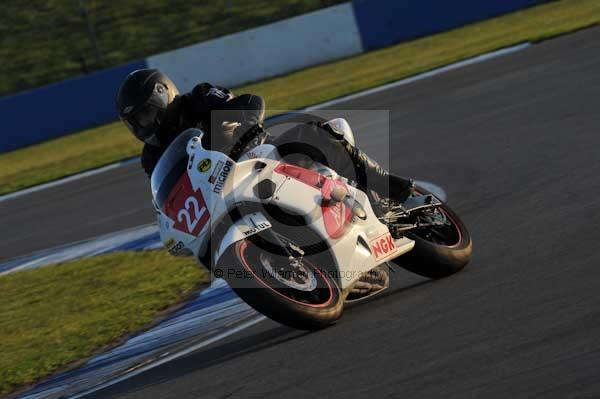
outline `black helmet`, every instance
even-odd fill
[[[130,73],[120,87],[118,93],[116,101],[117,109],[120,118],[137,138],[149,144],[157,146],[160,144],[156,135],[161,124],[164,120],[168,105],[172,103],[175,98],[179,93],[173,82],[164,74],[156,69],[140,69]]]

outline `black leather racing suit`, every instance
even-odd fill
[[[228,89],[206,83],[202,83],[194,87],[192,91],[177,97],[167,111],[166,120],[162,123],[157,136],[161,146],[145,145],[141,157],[142,165],[147,174],[151,174],[162,154],[177,135],[189,128],[201,128],[205,133],[202,144],[206,148],[227,152],[243,133],[262,124],[265,112],[265,102],[261,97],[249,94],[236,96]],[[410,181],[391,175],[359,149],[351,144],[331,129],[318,123],[303,123],[296,126],[276,138],[272,138],[265,132],[261,132],[250,145],[256,145],[266,142],[273,144],[278,148],[279,153],[289,161],[296,163],[299,157],[308,157],[334,169],[341,175],[357,182],[359,186],[371,188],[383,195],[398,196],[409,187]]]

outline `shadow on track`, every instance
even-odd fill
[[[261,350],[267,347],[273,347],[308,334],[310,332],[294,330],[277,324],[277,327],[239,338],[232,341],[227,340],[218,346],[196,352],[143,373],[144,378],[130,378],[126,392],[135,392],[140,389],[159,384],[187,374],[199,371],[217,364],[224,363]],[[85,398],[102,398],[110,396],[111,386],[90,395]]]
[[[241,337],[234,339],[228,339],[216,346],[190,354],[181,358],[143,373],[143,377],[134,377],[128,380],[125,391],[121,390],[120,394],[131,393],[181,377],[217,365],[260,351],[266,348],[271,348],[312,334],[311,332],[292,329],[278,324],[273,324],[273,327],[245,336],[241,333]],[[382,293],[363,301],[347,304],[346,310],[350,311],[381,301],[392,295],[396,295],[435,282],[435,280],[425,280],[395,288],[391,288]],[[85,398],[101,398],[111,396],[112,386],[89,395]],[[343,322],[343,317],[339,322]]]

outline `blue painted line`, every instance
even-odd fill
[[[123,344],[104,354],[92,358],[82,366],[75,370],[61,374],[42,383],[24,394],[21,398],[34,399],[80,396],[98,390],[110,381],[122,380],[133,375],[132,370],[143,371],[190,352],[190,348],[198,349],[208,344],[264,319],[235,295],[223,280],[216,280],[211,287],[203,291],[190,303],[152,329],[128,340]]]
[[[157,232],[147,236],[125,243],[110,250],[109,252],[148,249],[157,245],[162,246],[160,239],[160,234]]]
[[[156,225],[150,224],[109,234],[75,243],[57,247],[37,252],[33,254],[10,260],[0,264],[0,275],[16,271],[25,270],[36,268],[59,262],[63,262],[117,251],[134,250],[140,250],[161,248],[162,246]]]

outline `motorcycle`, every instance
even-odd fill
[[[396,265],[426,277],[437,279],[456,273],[469,262],[472,250],[471,236],[458,215],[433,194],[420,187],[402,203],[391,198],[382,198],[370,190],[363,190],[331,169],[319,164],[301,166],[284,162],[272,144],[258,145],[245,152],[231,151],[230,155],[202,148],[202,130],[188,129],[176,138],[161,157],[151,177],[151,188],[162,242],[173,256],[192,256],[211,271],[214,277],[225,279],[238,296],[257,311],[276,321],[294,328],[310,330],[323,328],[333,323],[341,316],[345,303],[365,299],[386,289],[389,283],[388,269]],[[347,121],[339,117],[326,123],[354,144],[354,136]]]

